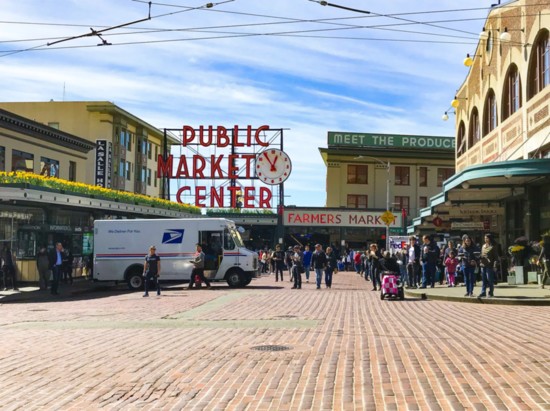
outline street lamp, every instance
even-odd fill
[[[360,159],[369,158],[376,161],[381,164],[385,167],[387,171],[386,188],[386,211],[390,213],[390,169],[391,165],[389,160],[387,163],[375,157],[370,156],[366,156],[360,155],[354,159]],[[386,224],[386,251],[390,251],[389,248],[389,224]]]

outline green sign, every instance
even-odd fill
[[[427,149],[433,149],[454,151],[455,145],[455,137],[431,136],[399,135],[385,134],[356,133],[340,132],[328,132],[328,146],[378,147],[389,147]]]

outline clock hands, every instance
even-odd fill
[[[270,170],[271,172],[275,172],[277,170],[275,166],[275,164],[278,158],[277,154],[272,162],[266,153],[268,152],[264,152],[264,155],[267,160],[269,163],[271,167]]]

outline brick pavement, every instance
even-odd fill
[[[461,410],[550,409],[549,307],[531,307],[465,304],[429,300],[381,301],[378,293],[369,291],[371,285],[354,273],[338,273],[334,278],[333,289],[316,290],[313,283],[303,284],[303,290],[291,290],[289,281],[276,283],[272,277],[262,277],[243,290],[234,290],[220,284],[212,290],[166,289],[162,297],[141,298],[141,294],[111,290],[71,296],[67,299],[0,303],[0,407],[4,410],[224,410]],[[254,348],[289,348],[279,351],[259,350]]]

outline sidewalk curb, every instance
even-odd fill
[[[484,304],[501,305],[539,306],[550,306],[550,299],[546,298],[532,298],[528,297],[514,298],[501,298],[497,297],[489,298],[463,297],[456,297],[425,293],[404,290],[407,297],[412,297],[421,298],[422,294],[425,294],[427,300],[434,300],[455,302],[464,303]]]

